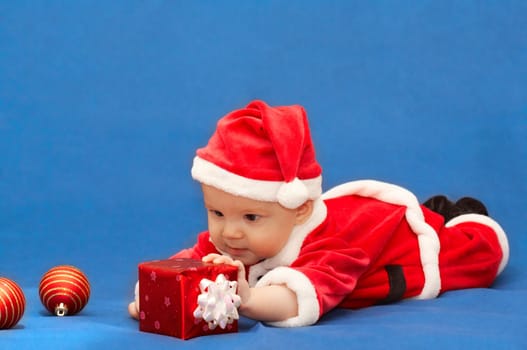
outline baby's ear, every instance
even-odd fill
[[[313,211],[313,200],[308,200],[305,202],[297,208],[295,209],[296,213],[296,224],[298,225],[302,224],[307,221],[310,217]]]

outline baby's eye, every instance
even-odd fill
[[[209,210],[209,212],[215,216],[219,217],[223,217],[223,213],[217,210]]]
[[[259,215],[255,214],[247,214],[244,216],[246,220],[253,222],[259,219],[260,217]]]

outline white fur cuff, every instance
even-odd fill
[[[294,327],[307,326],[316,323],[319,317],[320,309],[315,288],[311,282],[305,275],[298,271],[287,267],[278,267],[264,275],[256,285],[256,287],[285,284],[291,290],[296,293],[298,305],[298,315],[283,321],[275,322],[268,322],[268,324],[278,327]]]

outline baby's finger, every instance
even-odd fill
[[[222,256],[220,254],[212,253],[203,257],[202,260],[204,262],[211,262],[215,259]]]
[[[212,262],[215,264],[226,264],[233,265],[233,261],[230,257],[226,256],[219,256],[212,260]]]
[[[129,304],[128,309],[130,316],[135,319],[139,319],[139,314],[136,303],[135,301]]]
[[[237,266],[239,275],[243,276],[245,279],[245,268],[243,262],[242,262],[239,260],[234,260],[232,263],[232,265]]]

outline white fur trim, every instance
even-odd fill
[[[287,208],[293,209],[298,207],[308,200],[309,196],[309,193],[307,188],[302,181],[296,178],[294,180],[288,183],[284,183],[280,186],[276,195],[277,201],[283,206]]]
[[[461,223],[469,222],[473,222],[482,224],[487,226],[494,230],[499,242],[502,252],[502,259],[499,266],[497,274],[498,275],[501,273],[507,264],[509,259],[510,253],[508,240],[506,234],[501,226],[495,221],[491,218],[487,216],[478,214],[465,214],[456,217],[446,223],[445,227],[450,227],[455,226]]]
[[[325,204],[320,198],[313,201],[313,211],[309,219],[301,225],[295,226],[289,238],[289,239],[279,253],[272,257],[256,264],[250,267],[248,277],[248,281],[250,286],[256,285],[259,277],[280,266],[289,266],[298,256],[305,238],[311,232],[324,221],[327,215],[327,209]]]
[[[296,208],[308,199],[317,199],[322,193],[321,187],[322,181],[321,175],[313,179],[295,180],[287,184],[282,181],[269,181],[252,179],[241,176],[228,171],[212,163],[197,156],[194,159],[191,171],[192,177],[196,180],[204,184],[209,185],[229,193],[235,195],[262,201],[274,202],[278,202],[285,207],[292,209]],[[293,200],[289,199],[285,194],[287,190],[282,189],[283,185],[289,186],[295,196]],[[303,185],[299,194],[298,192],[298,182]],[[303,198],[302,202],[298,203],[298,196]],[[284,194],[280,195],[281,189]]]
[[[278,267],[268,273],[257,283],[256,287],[272,285],[282,285],[284,284],[296,294],[298,305],[298,315],[283,321],[275,322],[269,322],[268,324],[279,327],[296,327],[312,325],[317,322],[320,312],[320,308],[315,288],[307,277],[299,271],[286,267]]]
[[[406,206],[406,210],[405,217],[413,232],[417,235],[420,253],[421,262],[425,280],[423,288],[420,294],[414,298],[419,299],[428,299],[437,297],[441,289],[441,281],[439,267],[439,259],[440,243],[436,231],[425,221],[423,212],[415,195],[409,191],[399,186],[378,181],[372,180],[359,180],[340,185],[326,192],[322,196],[323,200],[348,195],[357,195],[372,198],[396,205]]]

